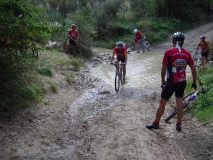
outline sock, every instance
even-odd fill
[[[153,123],[153,124],[157,125],[155,124],[159,124],[160,123],[155,120]]]
[[[181,122],[176,122],[176,125],[181,125]]]

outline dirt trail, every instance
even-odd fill
[[[205,35],[207,40],[210,40],[208,41],[213,42],[213,23],[210,23],[206,24],[191,30],[183,32],[185,36],[184,47],[189,50],[192,51],[194,50],[200,40],[199,38],[201,35]],[[168,40],[154,47],[157,49],[164,49],[169,48],[171,47],[172,35],[168,38]]]
[[[59,85],[59,90],[57,94],[53,94],[50,92],[44,98],[43,103],[39,104],[20,113],[16,116],[11,118],[9,122],[2,119],[0,123],[0,159],[7,160],[28,160],[32,159],[45,160],[144,160],[208,160],[213,159],[213,123],[201,123],[191,116],[189,113],[185,112],[182,126],[184,130],[180,133],[175,130],[175,124],[176,120],[174,117],[169,124],[162,121],[171,109],[170,106],[175,103],[172,99],[168,104],[165,113],[161,121],[161,126],[159,130],[150,130],[146,129],[145,125],[153,121],[160,96],[160,88],[144,88],[141,90],[126,89],[121,90],[117,95],[112,87],[106,86],[104,82],[89,75],[89,70],[85,69],[80,72],[73,84],[69,85],[64,79],[63,72],[61,69],[56,69],[55,77],[50,79]],[[204,34],[209,38],[213,38],[213,24],[207,24],[185,33],[186,37],[185,45],[194,48],[199,40],[200,34]],[[157,46],[160,50],[171,46],[171,39]],[[101,64],[94,59],[90,61],[95,65]]]

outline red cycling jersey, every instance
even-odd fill
[[[113,56],[116,55],[117,55],[118,59],[122,59],[126,57],[127,54],[126,47],[123,46],[122,49],[119,49],[118,46],[116,46],[113,51]]]
[[[186,81],[186,75],[185,70],[187,65],[191,66],[194,65],[194,62],[192,58],[190,53],[181,47],[181,52],[179,52],[177,48],[173,48],[165,51],[162,63],[163,65],[167,66],[167,77],[168,81],[177,82],[181,82]]]
[[[78,31],[76,30],[74,30],[70,29],[67,34],[68,35],[70,35],[70,38],[74,40],[77,40],[78,35]]]
[[[134,36],[136,41],[140,40],[142,36],[142,33],[139,31],[137,31]]]

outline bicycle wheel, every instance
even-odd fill
[[[149,49],[150,45],[148,41],[145,41],[144,44],[147,50],[150,51],[150,47]]]
[[[169,113],[169,117],[168,115],[164,121],[167,122],[177,114],[177,107],[175,105],[174,109],[170,115]]]
[[[143,53],[145,52],[145,46],[143,41],[141,44],[141,48]]]
[[[177,107],[175,106],[173,111],[170,115],[169,113],[169,116],[166,117],[165,122],[167,122],[177,114]],[[188,106],[190,102],[188,101],[184,101],[183,104],[183,109],[184,109]]]
[[[120,87],[120,82],[119,75],[116,71],[115,78],[115,88],[116,92],[118,92]]]

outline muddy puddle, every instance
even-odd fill
[[[128,57],[127,66],[126,80],[126,84],[123,85],[122,88],[134,88],[141,89],[145,87],[151,87],[151,88],[155,87],[159,87],[161,84],[161,75],[160,77],[161,70],[162,60],[164,52],[163,50],[161,51],[151,51],[153,50],[144,53],[143,54],[141,50],[139,54],[137,51],[131,52],[129,52]],[[106,84],[112,87],[114,87],[114,81],[115,71],[114,66],[113,66],[109,64],[109,60],[106,60],[103,64],[98,67],[95,67],[91,68],[90,73],[94,76],[101,79],[106,82]],[[99,54],[106,53],[110,54],[111,56],[112,50],[101,48],[96,48]],[[189,67],[187,67],[187,75],[191,74]]]

